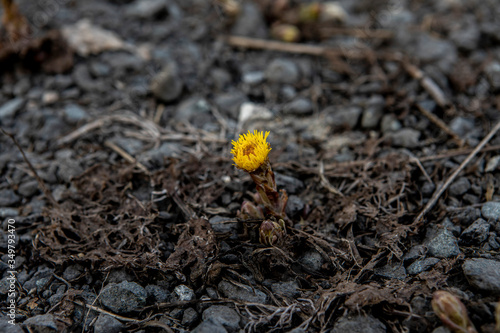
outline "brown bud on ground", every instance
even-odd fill
[[[270,246],[278,246],[282,244],[286,235],[286,229],[284,221],[280,218],[279,222],[268,220],[263,221],[259,229],[259,240],[262,244]]]
[[[454,332],[471,333],[478,333],[468,316],[467,310],[462,302],[455,296],[449,292],[440,290],[435,292],[433,295],[433,299],[431,303],[434,311],[444,324]]]
[[[281,41],[290,42],[296,42],[300,40],[300,31],[296,26],[289,24],[276,24],[271,27],[271,33],[274,38]]]
[[[248,201],[244,201],[242,204],[241,208],[240,217],[244,219],[264,219],[264,214],[261,208],[254,204]]]

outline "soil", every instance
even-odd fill
[[[447,332],[430,305],[434,291],[445,290],[457,296],[464,304],[478,332],[495,332],[495,312],[500,296],[500,196],[497,192],[500,151],[500,5],[495,1],[343,1],[333,2],[282,1],[118,0],[94,1],[53,0],[44,2],[16,1],[18,13],[4,0],[0,45],[0,215],[2,223],[0,242],[0,332],[120,332]],[[286,234],[273,246],[260,244],[258,232],[262,219],[244,219],[240,213],[243,201],[254,202],[255,185],[248,174],[232,165],[231,141],[252,130],[269,131],[270,159],[278,187],[288,194]],[[15,317],[7,306],[15,304]]]

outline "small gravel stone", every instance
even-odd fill
[[[450,123],[449,125],[450,129],[460,137],[463,138],[467,137],[470,132],[473,131],[474,127],[474,120],[472,119],[461,117],[455,117]]]
[[[366,129],[375,128],[379,123],[383,115],[383,110],[385,106],[385,101],[382,96],[376,95],[371,98],[366,102],[366,106],[363,112],[361,120],[361,126]]]
[[[376,268],[375,267],[374,273],[380,276],[382,276],[390,279],[394,279],[403,280],[406,278],[407,274],[406,275],[406,270],[402,263],[396,263],[392,264],[388,264],[382,267]]]
[[[290,195],[288,199],[287,205],[285,210],[287,215],[291,218],[293,218],[299,216],[302,212],[305,206],[305,204],[303,200],[299,197],[295,195]]]
[[[496,61],[493,61],[485,67],[485,73],[492,87],[496,90],[500,90],[500,63]]]
[[[215,323],[211,320],[206,320],[208,321],[204,321],[194,329],[190,332],[193,333],[227,333],[227,330],[219,323]]]
[[[259,9],[254,2],[245,1],[242,5],[240,13],[237,18],[235,22],[231,31],[232,34],[242,36],[260,38],[266,38],[268,34],[262,13]]]
[[[179,106],[174,116],[176,120],[183,121],[192,121],[201,115],[208,114],[210,113],[210,106],[208,102],[204,98],[196,97],[192,97],[182,102]]]
[[[14,191],[10,189],[3,189],[5,190],[0,190],[0,207],[5,206],[3,207],[13,206],[19,203],[20,201],[20,197],[14,193]]]
[[[491,292],[496,294],[500,293],[500,262],[495,260],[480,258],[476,258],[472,259],[466,259],[462,267],[465,275],[470,284],[474,287],[483,291],[487,292]]]
[[[358,106],[353,106],[343,107],[339,108],[334,106],[329,106],[322,111],[325,115],[325,120],[326,124],[335,128],[342,128],[353,129],[357,124],[359,120],[360,116],[362,112],[362,108]]]
[[[122,331],[125,327],[122,323],[113,317],[110,316],[105,314],[100,314],[96,321],[94,325],[94,333],[118,333]]]
[[[19,185],[17,192],[24,197],[28,198],[32,196],[38,192],[38,182],[35,180],[31,180],[24,182]]]
[[[112,311],[120,314],[129,313],[140,309],[146,305],[147,292],[143,287],[134,282],[124,281],[118,284],[111,283],[106,286],[101,293],[100,300],[104,306]]]
[[[408,274],[413,275],[415,275],[427,270],[432,267],[440,261],[440,259],[436,258],[427,258],[425,259],[416,261],[410,265],[407,269]]]
[[[188,287],[184,285],[179,285],[174,288],[174,293],[176,294],[180,301],[190,301],[194,299],[195,297],[194,291]]]
[[[35,332],[40,333],[44,333],[59,332],[53,315],[51,314],[42,314],[44,315],[39,315],[29,318],[23,322],[23,326],[28,327]]]
[[[236,91],[238,92],[225,93],[217,95],[214,99],[214,103],[219,109],[223,115],[227,115],[233,119],[236,119],[240,113],[243,104],[249,100],[242,92]]]
[[[183,326],[188,326],[188,327],[195,323],[198,320],[199,316],[195,309],[194,309],[190,307],[184,311],[181,322]]]
[[[467,177],[460,177],[450,185],[449,190],[449,194],[457,197],[462,195],[468,191],[471,187],[471,184]]]
[[[300,97],[296,99],[284,106],[283,111],[286,114],[301,116],[306,116],[311,114],[313,110],[313,105],[311,101],[309,99]]]
[[[462,232],[460,239],[461,241],[467,244],[476,244],[474,245],[480,244],[487,239],[489,234],[490,224],[486,221],[481,218],[475,221],[466,229]]]
[[[500,220],[500,202],[495,202],[492,201],[484,203],[481,209],[481,213],[484,218],[488,220],[492,220],[496,221]]]
[[[381,124],[381,129],[383,133],[395,132],[401,129],[402,127],[401,123],[396,118],[393,114],[387,114],[382,117]]]
[[[325,262],[321,254],[316,251],[307,251],[301,258],[300,256],[299,262],[308,270],[312,272],[318,272],[320,271],[322,266]]]
[[[392,139],[392,145],[408,148],[413,148],[419,146],[419,140],[421,133],[417,130],[409,128],[404,128],[388,136]]]
[[[217,215],[209,219],[209,223],[210,223],[214,232],[219,233],[230,233],[234,235],[238,234],[237,233],[238,227],[237,223],[222,223],[225,221],[234,221],[234,218],[226,217]]]
[[[274,283],[271,285],[271,289],[274,294],[276,294],[290,298],[295,298],[300,297],[301,294],[299,290],[299,286],[297,282],[295,281],[290,281],[288,282],[282,282]]]
[[[179,75],[177,66],[173,61],[165,65],[161,72],[156,75],[153,79],[150,87],[155,97],[164,102],[171,102],[177,99],[181,95],[183,88],[183,83]]]
[[[70,104],[64,107],[64,114],[67,121],[71,124],[76,124],[81,121],[88,118],[89,116],[88,114],[83,108],[76,104]]]
[[[78,264],[74,264],[76,265],[71,265],[66,268],[63,273],[63,278],[68,281],[71,281],[78,278],[82,273],[84,271],[84,267]]]
[[[438,230],[436,234],[427,244],[428,251],[429,255],[439,258],[447,258],[455,256],[461,253],[460,251],[457,240],[447,228],[443,228]]]
[[[431,195],[434,191],[436,187],[435,184],[434,184],[430,182],[425,182],[422,187],[421,190],[424,195]]]
[[[296,194],[301,192],[304,188],[304,183],[300,180],[296,178],[277,173],[275,173],[275,178],[276,182],[280,187],[285,189],[288,194]]]
[[[259,303],[265,303],[267,299],[267,295],[263,292],[255,288],[251,288],[249,287],[245,288],[240,286],[237,286],[227,281],[221,281],[218,285],[218,289],[225,297],[236,300],[241,301]]]
[[[10,318],[5,318],[7,319],[1,318],[0,319],[0,332],[13,333],[24,333],[24,332],[20,325],[13,325],[10,323],[9,322]]]
[[[161,303],[165,302],[169,300],[171,296],[171,293],[166,289],[157,285],[147,285],[145,288],[148,294],[148,297],[150,297],[154,298],[156,302]]]
[[[166,14],[167,8],[168,0],[149,0],[147,1],[135,1],[126,8],[125,14],[132,18],[151,19]]]
[[[224,305],[213,305],[203,311],[202,318],[205,321],[209,320],[213,322],[218,323],[222,325],[230,331],[235,331],[239,329],[240,317],[238,313],[232,308]]]
[[[404,255],[403,260],[406,261],[410,261],[421,258],[424,256],[427,251],[427,248],[423,245],[415,245]]]
[[[7,118],[12,118],[18,110],[20,110],[23,105],[25,101],[23,98],[18,97],[11,100],[0,106],[0,122]]]
[[[279,58],[274,60],[270,63],[266,69],[265,74],[266,78],[269,82],[289,84],[294,85],[300,78],[300,73],[298,68],[295,63],[289,60]]]
[[[349,318],[347,317],[341,317],[335,324],[332,333],[347,333],[345,332],[354,333],[386,333],[386,326],[382,322],[375,318],[369,315],[360,315]]]
[[[11,217],[19,216],[19,210],[15,208],[5,207],[7,208],[1,207],[0,210],[0,218],[4,218]]]

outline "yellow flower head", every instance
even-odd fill
[[[255,171],[258,168],[265,162],[271,149],[270,145],[266,140],[270,132],[260,132],[255,130],[253,134],[250,131],[246,134],[240,134],[238,141],[232,140],[233,148],[230,152],[234,155],[233,160],[238,168],[243,169],[249,172]]]

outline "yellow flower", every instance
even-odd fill
[[[232,142],[233,146],[231,153],[234,155],[233,160],[238,168],[243,169],[249,172],[255,171],[258,168],[265,162],[271,149],[270,145],[266,140],[270,132],[260,132],[255,130],[253,134],[250,131],[246,134],[241,134],[237,142],[233,140]]]

